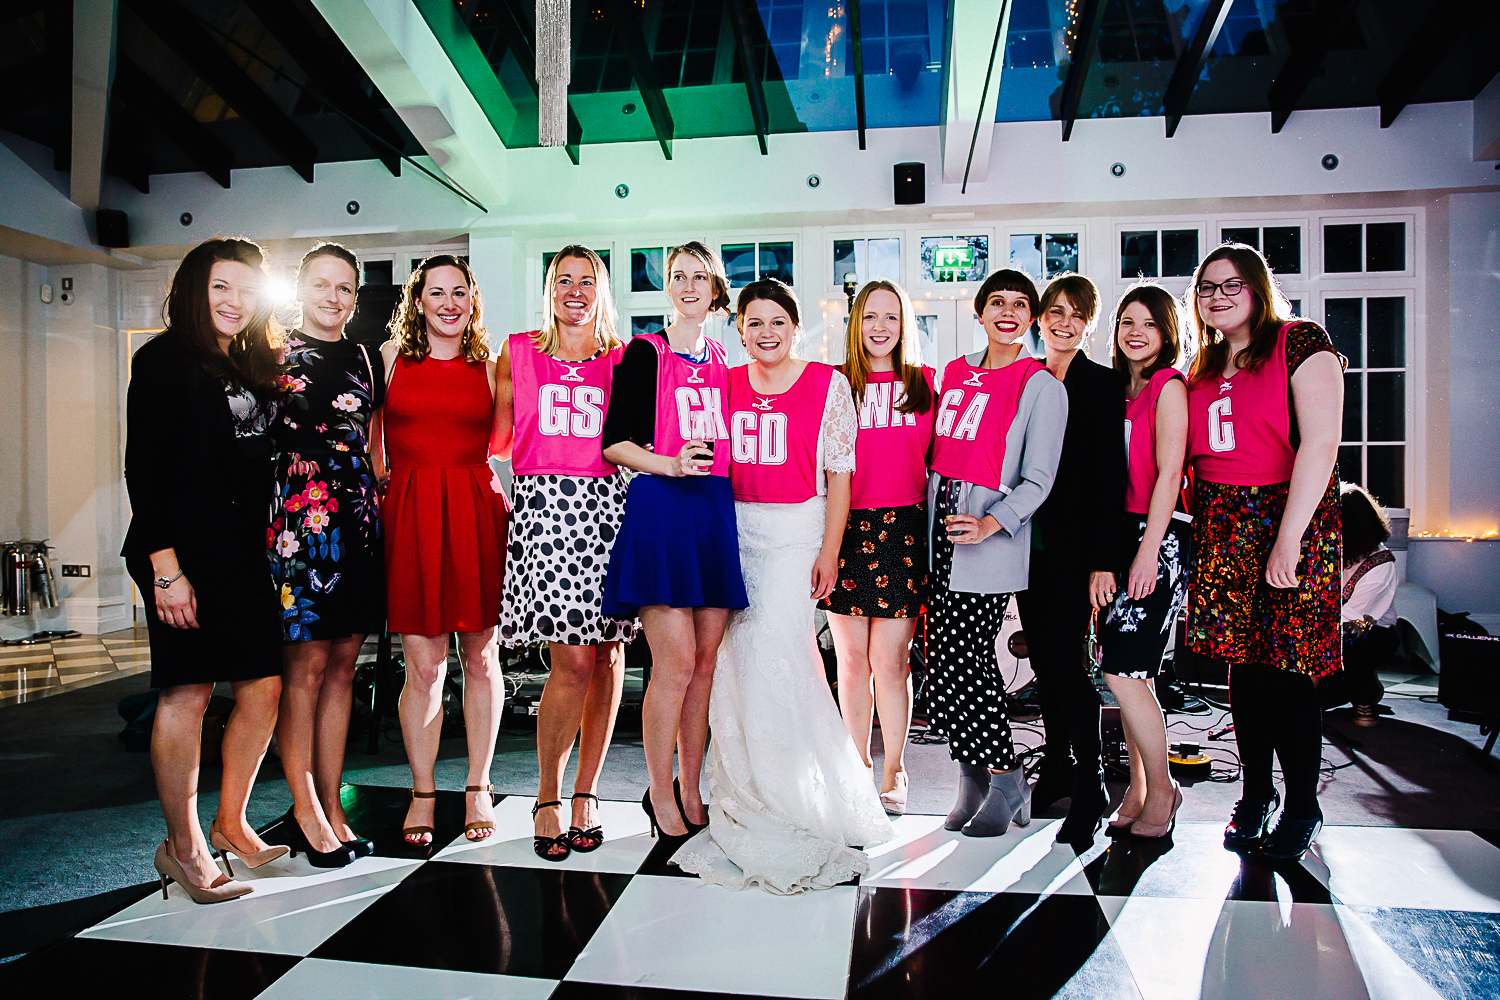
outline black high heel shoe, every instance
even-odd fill
[[[689,825],[689,833],[682,835],[669,834],[660,828],[650,794],[649,786],[643,795],[641,804],[650,822],[651,836],[662,842],[673,841],[680,845],[692,837],[692,829]]]
[[[1313,840],[1321,829],[1323,822],[1321,811],[1317,816],[1307,819],[1288,818],[1284,809],[1273,830],[1265,837],[1260,850],[1261,857],[1274,861],[1299,860],[1309,848]]]
[[[312,848],[308,839],[292,812],[288,811],[283,817],[280,826],[279,840],[290,848],[290,854],[293,858],[300,852],[306,856],[308,861],[313,867],[329,869],[345,867],[353,862],[356,857],[354,850],[341,842],[339,848],[326,852],[318,851]]]
[[[1242,854],[1252,853],[1259,850],[1266,836],[1273,815],[1279,804],[1279,794],[1274,792],[1269,800],[1242,799],[1237,802],[1224,832],[1223,845],[1226,850]]]
[[[554,837],[534,835],[534,851],[537,856],[550,862],[560,862],[566,860],[572,852],[573,848],[567,833],[562,833]],[[533,818],[540,809],[561,806],[561,802],[557,800],[546,802],[536,802],[531,811]]]
[[[573,851],[580,853],[588,853],[598,849],[604,841],[602,826],[597,824],[586,829],[571,825],[565,836]],[[574,800],[580,798],[593,799],[597,807],[600,800],[596,794],[590,793],[575,793],[570,797]]]
[[[673,781],[674,795],[679,812],[689,832],[689,836],[695,835],[708,827],[709,823],[697,824],[690,820],[687,816],[682,798],[679,780],[675,777]]]
[[[365,838],[356,836],[354,839],[347,841],[341,841],[342,846],[350,850],[356,859],[372,855],[374,851],[374,844],[369,840]]]

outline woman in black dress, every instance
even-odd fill
[[[338,867],[372,851],[372,845],[351,829],[341,807],[340,791],[356,661],[366,634],[384,628],[384,582],[377,485],[367,448],[369,422],[385,396],[381,353],[343,338],[344,327],[354,311],[358,271],[356,257],[341,245],[326,243],[314,247],[301,261],[298,284],[303,323],[289,335],[281,381],[285,394],[271,434],[276,444],[276,493],[268,542],[281,604],[284,671],[278,746],[294,804],[284,828],[289,841],[320,867]]]
[[[236,703],[223,735],[221,795],[210,837],[214,847],[254,868],[286,853],[286,847],[267,847],[246,820],[246,803],[277,718],[281,665],[279,609],[264,549],[272,484],[270,426],[277,389],[279,337],[264,289],[263,251],[249,241],[213,239],[189,251],[175,274],[164,310],[167,329],[135,353],[128,393],[125,475],[133,517],[122,551],[131,577],[145,594],[154,687],[161,689],[152,736],[152,763],[168,831],[153,860],[164,884],[176,880],[196,903],[217,902],[251,892],[251,886],[220,875],[197,819],[197,784],[203,715],[216,681],[231,681]]]

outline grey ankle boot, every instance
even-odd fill
[[[962,828],[964,835],[976,837],[991,837],[1005,834],[1013,820],[1020,826],[1027,826],[1031,820],[1031,794],[1022,769],[1018,767],[1010,771],[988,775],[989,790],[979,810]]]
[[[981,765],[960,763],[961,770],[957,802],[944,823],[944,828],[949,831],[957,831],[963,828],[978,811],[985,800],[989,774],[988,769]]]

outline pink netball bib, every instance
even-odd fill
[[[1139,396],[1127,402],[1125,425],[1125,439],[1128,468],[1126,511],[1146,515],[1159,473],[1156,456],[1156,432],[1155,425],[1158,400],[1165,385],[1174,379],[1183,379],[1182,373],[1174,369],[1164,369],[1153,374]]]
[[[961,355],[945,368],[935,423],[932,468],[941,475],[998,490],[1003,486],[1001,479],[1005,456],[1005,441],[1016,415],[1022,394],[1031,377],[1046,372],[1046,365],[1034,358],[1019,358],[1002,369],[975,368]]]
[[[652,447],[658,455],[677,456],[688,439],[715,441],[712,475],[725,476],[729,475],[728,431],[724,413],[728,392],[728,369],[725,351],[718,341],[705,336],[708,358],[702,363],[690,362],[674,351],[663,336],[656,334],[642,334],[637,336],[651,344],[658,354],[655,434]]]
[[[543,353],[535,346],[531,333],[515,333],[508,338],[514,401],[515,432],[512,459],[515,475],[552,474],[579,476],[607,476],[618,468],[603,459],[601,441],[604,417],[608,407],[613,369],[624,351],[620,346],[588,362],[562,362]]]
[[[1286,335],[1292,324],[1282,326],[1271,358],[1256,371],[1242,370],[1227,378],[1215,372],[1189,386],[1189,431],[1187,456],[1195,475],[1211,482],[1234,485],[1261,486],[1290,481],[1295,454],[1290,442],[1289,387],[1286,352]]]
[[[927,480],[927,458],[937,414],[936,404],[924,414],[901,413],[897,408],[904,400],[903,388],[893,371],[868,374],[863,400],[859,406],[859,429],[856,444],[856,468],[853,475],[851,507],[855,509],[907,506],[925,501]],[[931,390],[935,380],[934,370],[923,366],[923,376]]]
[[[731,480],[736,501],[772,503],[800,503],[817,495],[817,444],[834,368],[823,363],[809,362],[790,390],[774,395],[760,394],[750,384],[748,365],[735,367],[729,373],[730,399]]]

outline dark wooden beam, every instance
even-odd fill
[[[1337,30],[1356,5],[1359,0],[1318,0],[1316,8],[1307,18],[1305,30],[1299,40],[1293,42],[1288,59],[1273,82],[1268,95],[1272,118],[1272,133],[1279,133],[1312,81],[1321,71]]]
[[[292,0],[245,0],[248,6],[308,77],[317,96],[339,113],[358,124],[360,138],[394,176],[400,176],[401,155],[405,147],[404,137],[389,123],[377,101],[354,83],[357,69],[338,46],[325,44],[322,35]]]
[[[188,112],[127,56],[118,54],[113,95],[122,101],[142,120],[150,123],[185,153],[206,173],[226,189],[230,187],[233,153],[213,136],[208,129]]]
[[[4,94],[4,101],[0,105],[0,119],[16,116],[46,104],[54,97],[54,88],[50,78],[53,67],[48,56],[38,55],[0,71],[0,94]]]
[[[0,0],[0,24],[6,24],[34,14],[44,6],[44,0]]]
[[[1164,96],[1164,113],[1166,117],[1166,138],[1173,137],[1184,114],[1211,52],[1231,8],[1232,0],[1208,0],[1189,47],[1180,55]]]
[[[1435,8],[1422,25],[1409,36],[1408,44],[1377,86],[1376,93],[1381,109],[1380,121],[1381,129],[1390,127],[1432,74],[1453,52],[1464,37],[1488,36],[1491,44],[1500,40],[1493,37],[1500,22],[1500,5],[1489,4],[1482,13],[1458,15],[1450,8],[1441,5]]]
[[[1069,67],[1061,103],[1062,139],[1068,142],[1078,113],[1083,88],[1096,51],[1098,37],[1108,0],[1082,0],[1082,6],[1074,26],[1074,44],[1070,53]]]
[[[127,181],[143,194],[149,194],[149,180],[153,163],[143,139],[148,126],[131,107],[116,99],[111,110],[109,145],[105,164],[107,171]]]
[[[856,115],[856,120],[858,135],[858,146],[860,150],[866,150],[866,112],[862,42],[862,30],[860,10],[862,0],[848,0],[848,11],[850,38],[852,51],[851,68],[854,78]]]
[[[736,43],[736,51],[744,72],[746,89],[761,155],[768,155],[767,139],[769,130],[768,111],[760,65],[755,57],[754,42],[763,38],[765,33],[758,10],[751,0],[725,0]],[[861,122],[860,145],[864,149],[863,120],[863,107],[862,102],[860,106]],[[752,37],[752,16],[758,32]]]
[[[535,56],[531,30],[518,5],[522,0],[495,0],[490,9],[500,38],[515,59],[533,93],[539,95],[539,85],[536,77]],[[569,103],[567,110],[568,141],[565,148],[570,159],[575,166],[580,163],[580,152],[583,130]]]
[[[606,8],[610,15],[616,39],[620,44],[666,159],[671,160],[675,125],[640,24],[628,0],[607,0]]]
[[[68,174],[71,170],[72,80],[72,3],[68,0],[48,0],[45,7],[45,31],[47,54],[50,65],[47,77],[53,90],[49,115],[49,129],[54,157],[54,169]]]
[[[129,5],[138,18],[215,91],[232,108],[264,137],[284,157],[292,168],[310,184],[313,180],[317,149],[314,144],[243,69],[229,57],[225,50],[194,16],[175,3],[164,0],[129,0]]]

